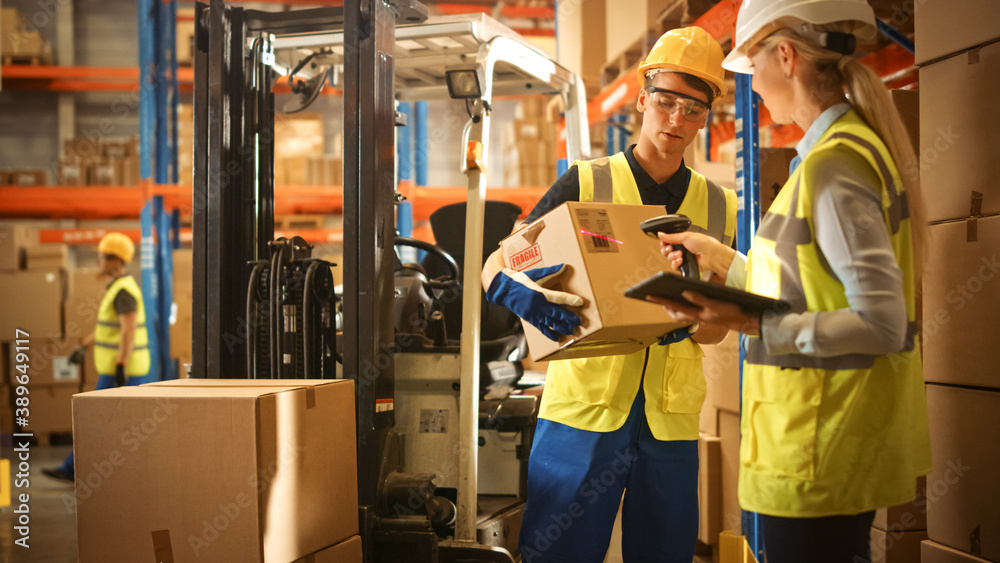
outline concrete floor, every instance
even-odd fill
[[[75,500],[73,486],[56,481],[42,474],[40,469],[58,466],[71,450],[71,446],[30,446],[29,489],[15,487],[15,475],[17,471],[12,448],[5,445],[0,450],[0,457],[11,460],[11,483],[13,499],[11,507],[0,508],[0,563],[77,563],[77,534],[75,516]],[[16,534],[14,528],[16,520],[14,510],[17,506],[16,496],[26,491],[30,496],[29,510],[30,522],[29,548],[25,549],[14,544]],[[694,563],[712,563],[711,555],[696,555]],[[611,556],[608,561],[621,561]]]
[[[71,450],[71,446],[30,446],[29,488],[19,488],[15,486],[16,465],[11,446],[4,445],[0,457],[11,460],[12,507],[0,508],[0,562],[7,563],[37,562],[54,563],[75,563],[77,559],[77,537],[75,515],[75,500],[73,486],[53,480],[41,473],[42,468],[58,466]],[[18,504],[16,496],[26,492],[29,496],[30,533],[28,539],[29,548],[25,549],[13,543],[20,536],[13,530],[16,521],[14,512]]]

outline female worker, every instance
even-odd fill
[[[928,422],[916,328],[914,282],[924,232],[913,149],[880,78],[852,57],[856,36],[872,37],[875,29],[873,12],[865,0],[744,0],[739,12],[733,51],[722,65],[732,71],[753,74],[753,86],[777,123],[796,122],[806,133],[797,147],[799,162],[762,221],[750,252],[746,257],[708,237],[692,233],[660,235],[665,255],[680,266],[679,244],[696,254],[701,268],[727,274],[726,284],[790,302],[792,312],[751,317],[737,307],[688,292],[684,294],[697,308],[661,300],[676,319],[721,324],[747,334],[743,384],[741,462],[738,493],[742,508],[758,513],[768,563],[869,561],[869,531],[876,508],[908,502],[914,497],[917,477],[930,471]]]

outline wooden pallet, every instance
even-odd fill
[[[5,53],[0,56],[3,65],[29,65],[34,66],[52,64],[49,55],[45,54],[11,54]]]
[[[274,219],[274,229],[279,230],[310,229],[321,229],[325,227],[326,215],[311,215],[303,214],[301,215],[292,215],[276,216]]]

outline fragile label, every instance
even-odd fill
[[[600,209],[577,209],[576,213],[580,230],[579,234],[584,242],[585,251],[589,253],[604,252],[619,252],[618,246],[623,243],[615,238],[610,219],[606,210]]]
[[[542,262],[540,247],[537,243],[528,248],[515,254],[510,257],[510,267],[517,271],[523,271],[532,266]]]

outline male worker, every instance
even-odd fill
[[[520,550],[524,562],[603,562],[623,491],[623,557],[627,562],[692,562],[698,529],[698,417],[706,393],[699,343],[718,343],[728,331],[710,324],[679,329],[663,338],[658,345],[631,354],[550,362],[529,464],[527,503],[520,534]],[[682,153],[705,125],[713,101],[726,93],[720,45],[702,29],[692,27],[669,31],[661,37],[637,71],[641,89],[636,106],[643,115],[639,143],[611,157],[576,163],[554,184],[526,219],[528,224],[565,201],[588,201],[665,206],[665,213],[687,214],[696,228],[729,245],[735,232],[736,196],[685,166]],[[580,297],[541,289],[540,284],[561,272],[561,265],[518,273],[505,268],[501,250],[488,258],[482,277],[489,301],[506,306],[554,340],[562,334],[571,334],[581,319],[566,307],[581,304]]]
[[[94,332],[80,340],[81,347],[73,355],[78,357],[83,354],[81,348],[93,343],[95,363],[99,375],[96,390],[128,385],[137,385],[145,383],[150,367],[145,314],[141,290],[133,277],[125,272],[125,265],[133,259],[134,246],[130,238],[121,233],[114,232],[106,234],[99,243],[97,260],[101,275],[111,280],[102,299],[97,314],[97,323]],[[56,479],[73,482],[75,476],[74,457],[72,452],[60,467],[43,469],[43,474]]]

